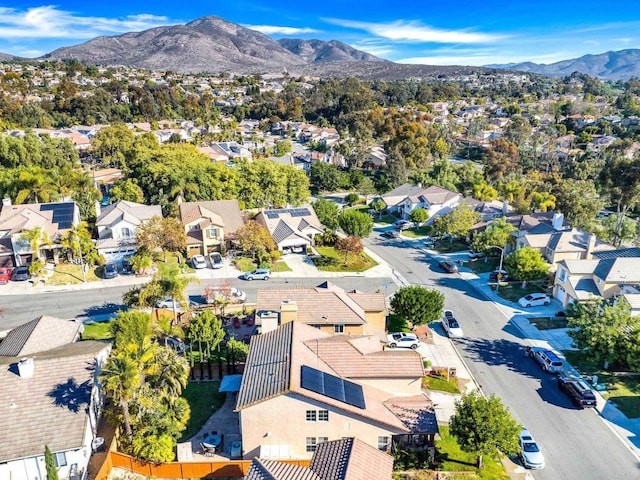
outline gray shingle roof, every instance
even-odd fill
[[[84,341],[74,343],[34,356],[35,367],[33,378],[23,378],[18,375],[16,365],[18,358],[0,358],[0,416],[2,423],[0,430],[0,463],[15,459],[43,454],[46,444],[54,452],[80,448],[83,444],[86,433],[87,421],[87,414],[93,382],[95,359],[99,352],[109,348],[108,342]]]
[[[237,410],[278,395],[288,390],[291,364],[291,350],[294,322],[290,322],[275,330],[253,338],[246,361],[242,382],[238,396],[236,406]]]
[[[264,459],[254,458],[244,480],[323,480],[311,470],[305,467],[298,466],[276,461]]]
[[[66,320],[44,315],[10,331],[0,345],[0,356],[18,357],[48,350],[73,342],[79,334],[79,330],[82,326],[82,323],[74,320]]]
[[[393,457],[355,438],[344,438],[324,443],[318,445],[311,460],[310,469],[317,473],[322,480],[388,480],[392,477],[393,463]]]
[[[162,216],[162,211],[160,205],[148,205],[122,200],[108,206],[102,210],[96,221],[96,226],[108,226],[125,218],[136,225],[155,216]]]
[[[635,283],[640,281],[640,257],[634,258],[621,257],[619,258],[609,258],[600,260],[593,274],[607,282],[622,283]]]
[[[594,252],[593,256],[601,259],[605,259],[627,257],[625,258],[635,257],[640,258],[640,247],[630,247],[630,248],[602,251],[598,252]]]

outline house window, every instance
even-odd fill
[[[378,439],[378,449],[384,451],[388,451],[389,449],[390,441],[390,437],[386,436],[379,436]]]
[[[208,234],[209,238],[218,238],[218,228],[209,228],[208,230]]]
[[[60,453],[55,453],[53,454],[56,467],[63,467],[67,465],[67,463],[66,456],[64,452],[58,452]]]
[[[558,280],[562,283],[564,283],[566,281],[567,277],[567,271],[563,268],[559,268],[558,275]]]
[[[317,442],[316,437],[306,437],[306,452],[311,453],[315,452],[317,444]]]
[[[334,333],[337,334],[343,334],[344,332],[344,324],[337,324],[335,325],[334,326]]]
[[[315,410],[307,410],[306,413],[306,421],[309,422],[316,422],[317,420],[317,415]]]
[[[135,235],[133,235],[133,231],[127,227],[123,227],[122,230],[122,238],[131,238]]]
[[[329,414],[328,410],[319,410],[318,413],[318,421],[321,422],[328,422],[329,420]]]
[[[196,231],[200,230],[200,226],[198,224],[194,224],[194,225],[189,226],[189,231]]]
[[[317,443],[320,444],[320,443],[324,443],[328,442],[328,437],[318,437],[317,439]]]

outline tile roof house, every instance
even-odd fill
[[[563,260],[559,262],[554,282],[553,295],[565,306],[576,301],[582,301],[597,297],[605,299],[628,293],[640,293],[640,257],[627,257],[623,255],[618,257],[600,259],[596,258],[588,260]],[[611,255],[614,251],[609,251],[605,253]]]
[[[318,444],[312,457],[309,468],[290,465],[277,461],[254,458],[244,480],[388,480],[392,477],[393,465],[393,457],[353,437],[349,437]]]
[[[254,219],[267,228],[274,240],[279,250],[286,251],[293,247],[308,247],[313,245],[315,235],[324,233],[324,229],[313,208],[309,206],[305,206],[297,208],[291,208],[266,210],[261,211]]]
[[[455,207],[459,205],[463,197],[459,193],[451,191],[435,185],[425,188],[420,185],[413,185],[406,183],[383,195],[381,197],[387,206],[387,211],[391,213],[398,212],[402,218],[407,218],[412,211],[417,208],[422,208],[428,211],[429,218],[425,224],[430,224],[438,216],[444,215],[452,211]]]
[[[234,237],[237,230],[244,226],[244,217],[236,199],[231,200],[223,200],[192,202],[182,202],[179,207],[181,221],[185,227],[187,235],[187,258],[198,254],[207,255],[212,252],[224,251]]]
[[[74,226],[80,222],[80,215],[78,205],[74,202],[56,202],[52,203],[11,205],[3,205],[0,215],[0,239],[11,239],[11,252],[3,252],[5,257],[3,263],[9,263],[9,258],[13,265],[24,265],[30,262],[34,255],[29,241],[21,238],[23,233],[40,227],[52,244],[43,243],[40,247],[41,259],[51,259],[57,261],[62,236]]]
[[[83,323],[74,319],[61,319],[45,315],[43,315],[38,318],[10,330],[0,344],[0,356],[19,357],[45,351],[65,345],[77,341],[83,329]]]
[[[123,200],[107,206],[99,212],[96,222],[98,237],[96,241],[96,247],[99,253],[105,257],[107,263],[121,262],[127,256],[134,254],[137,250],[136,231],[139,225],[155,216],[162,217],[162,211],[160,205],[146,205]]]
[[[316,451],[319,444],[348,436],[357,438],[368,445],[388,452],[392,441],[407,442],[419,437],[425,443],[431,443],[438,430],[432,402],[421,392],[421,379],[424,373],[420,355],[412,351],[383,351],[379,340],[359,337],[332,336],[313,327],[299,322],[288,322],[275,330],[252,338],[236,405],[239,414],[245,458],[269,458],[268,452],[275,451],[290,458],[308,458]]]
[[[93,341],[82,341],[68,344],[24,358],[16,357],[0,357],[0,417],[2,421],[0,432],[0,478],[16,480],[45,479],[44,449],[47,445],[54,455],[60,478],[79,480],[85,477],[100,414],[102,398],[98,388],[96,378],[108,355],[110,347],[108,343]]]
[[[348,292],[333,284],[325,282],[315,287],[298,287],[262,288],[258,290],[256,308],[256,323],[261,333],[265,333],[291,321],[301,322],[315,327],[327,333],[354,335],[377,335],[380,339],[385,339],[385,323],[387,312],[384,294],[376,293]]]
[[[615,250],[615,247],[603,241],[598,240],[595,235],[580,229],[570,229],[568,230],[553,231],[546,233],[528,233],[518,238],[516,242],[516,249],[528,246],[532,247],[540,251],[543,256],[552,266],[552,270],[555,270],[555,266],[560,260],[579,259],[589,259],[593,258],[594,253],[600,251]]]

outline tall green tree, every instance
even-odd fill
[[[40,260],[40,251],[43,244],[51,245],[51,240],[46,231],[39,226],[30,230],[26,230],[21,234],[20,238],[23,240],[28,241],[35,260]]]
[[[338,218],[339,227],[344,231],[346,235],[355,237],[364,238],[370,235],[373,230],[373,220],[370,215],[353,209],[342,210]]]
[[[603,190],[608,196],[611,202],[616,205],[616,215],[618,220],[613,240],[614,244],[618,243],[618,238],[622,229],[623,222],[629,210],[635,208],[640,202],[640,155],[636,155],[633,159],[629,159],[618,152],[614,151],[613,155],[602,170],[600,176],[600,180]]]
[[[490,223],[485,230],[475,235],[473,239],[472,246],[474,250],[478,252],[489,253],[493,245],[504,249],[507,245],[513,241],[513,237],[511,233],[517,230],[514,226],[507,221],[505,216],[498,219]]]
[[[138,367],[132,358],[127,355],[126,352],[121,352],[111,356],[104,366],[100,375],[100,380],[104,393],[109,397],[120,407],[125,433],[128,440],[131,441],[133,434],[130,415],[130,403],[134,398],[137,390],[141,383],[140,373]]]
[[[482,467],[482,455],[495,455],[499,453],[514,455],[519,452],[518,435],[522,427],[511,415],[509,411],[495,395],[488,397],[483,396],[478,390],[470,393],[463,394],[462,398],[455,401],[455,412],[450,421],[450,433],[455,436],[462,450],[471,453],[478,454],[478,466]]]
[[[320,222],[328,228],[333,230],[337,229],[339,225],[338,220],[339,213],[340,213],[338,205],[334,202],[324,198],[320,198],[312,204],[315,212]]]
[[[504,262],[505,268],[511,278],[523,281],[529,281],[538,280],[542,278],[548,273],[549,267],[539,250],[526,246],[513,252],[506,257]]]
[[[416,208],[410,212],[409,216],[414,223],[418,225],[424,223],[429,217],[429,215],[426,209],[422,208]]]
[[[472,227],[480,220],[480,216],[478,212],[474,211],[470,205],[463,203],[458,206],[451,212],[438,217],[434,220],[433,227],[436,234],[440,235],[449,234],[452,238],[462,238],[466,237]]]
[[[47,480],[59,480],[58,470],[56,466],[54,457],[48,445],[45,445],[45,450],[44,455],[46,476]]]
[[[198,344],[198,351],[202,353],[204,357],[209,358],[212,350],[216,350],[224,338],[226,332],[223,328],[221,319],[210,310],[203,310],[194,317],[187,328],[186,333],[187,340],[192,344]]]
[[[441,317],[444,304],[444,295],[436,290],[432,290],[419,286],[407,286],[399,289],[392,298],[390,305],[393,311],[408,322],[414,325],[422,325],[436,320]]]

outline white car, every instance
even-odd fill
[[[211,268],[216,269],[221,268],[224,266],[223,259],[220,253],[217,252],[213,252],[209,254],[209,261],[210,259]]]
[[[411,333],[401,332],[391,333],[387,335],[387,344],[389,348],[394,348],[398,347],[403,348],[410,348],[415,350],[419,346],[421,342],[415,334]]]
[[[194,269],[202,269],[207,267],[207,263],[205,257],[202,255],[194,255],[196,256],[191,257],[191,264]]]
[[[412,224],[412,222],[410,221],[401,219],[394,222],[394,227],[399,230],[402,230],[411,228]]]
[[[163,309],[174,309],[174,302],[172,297],[166,297],[159,300],[156,304],[156,308]],[[176,300],[175,305],[176,311],[183,311],[183,306],[180,302]],[[198,305],[192,301],[188,301],[188,306],[190,309]]]
[[[462,338],[464,335],[462,328],[451,310],[445,310],[441,321],[443,328],[445,332],[448,337],[457,338]]]
[[[545,465],[544,457],[532,435],[526,428],[523,428],[519,434],[520,458],[525,468],[536,469],[542,469]]]
[[[546,294],[540,293],[533,293],[523,297],[518,300],[518,304],[522,307],[527,308],[537,306],[545,306],[550,304],[550,298]]]

